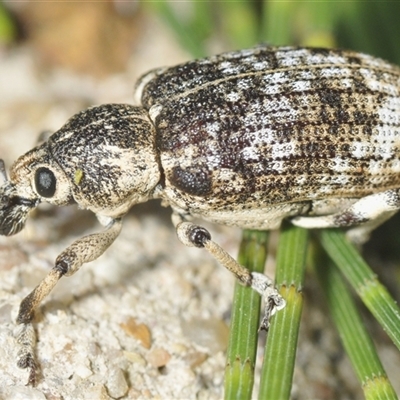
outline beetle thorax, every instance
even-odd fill
[[[155,130],[144,109],[130,105],[110,104],[91,108],[76,115],[68,121],[66,125],[49,138],[49,147],[53,156],[69,178],[73,187],[72,191],[75,200],[81,207],[89,209],[97,213],[114,217],[123,214],[134,204],[148,200],[160,178],[157,152],[155,146]]]

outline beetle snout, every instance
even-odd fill
[[[29,212],[32,208],[36,207],[38,203],[38,199],[26,199],[19,196],[7,193],[10,192],[9,187],[2,188],[3,193],[0,198],[0,235],[10,236],[15,234],[22,230],[24,226]]]
[[[8,236],[16,234],[22,230],[30,210],[37,206],[39,202],[39,199],[29,199],[18,195],[14,185],[8,178],[5,167],[4,161],[0,158],[0,176],[3,182],[2,186],[0,188],[0,235]]]

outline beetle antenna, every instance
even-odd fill
[[[8,178],[6,170],[5,163],[3,159],[0,159],[0,175],[5,183],[6,182],[8,181]]]

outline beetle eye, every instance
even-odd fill
[[[47,168],[42,167],[37,169],[35,173],[35,184],[37,193],[42,197],[49,198],[53,196],[56,190],[56,179],[53,172]]]

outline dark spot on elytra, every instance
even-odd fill
[[[185,169],[179,166],[172,167],[172,173],[169,179],[176,188],[181,190],[191,195],[200,196],[205,196],[212,191],[212,177],[211,173],[206,166],[197,166],[192,166]]]
[[[346,111],[342,109],[340,109],[334,114],[336,114],[336,118],[338,123],[341,124],[347,123],[349,120],[349,113]]]
[[[276,53],[275,51],[271,51],[267,53],[266,54],[266,59],[270,68],[273,69],[277,69],[280,67],[280,63],[276,55]]]
[[[319,117],[322,123],[327,123],[332,122],[332,119],[331,114],[323,105],[320,111],[319,116]]]
[[[343,152],[348,152],[350,150],[350,146],[347,142],[346,144],[342,144],[340,150]]]
[[[334,144],[329,144],[326,149],[328,153],[328,155],[330,158],[334,158],[336,155],[336,148]]]
[[[300,147],[301,150],[304,154],[309,155],[315,155],[320,152],[322,151],[323,145],[317,142],[307,142],[306,144],[302,144]]]
[[[323,104],[327,104],[331,107],[337,108],[341,106],[341,95],[339,92],[332,90],[325,90],[319,92],[320,99]]]
[[[369,89],[365,84],[363,80],[363,78],[353,78],[353,83],[352,85],[354,90],[358,92],[364,93],[367,91],[369,91]]]
[[[336,135],[338,134],[339,130],[339,125],[337,123],[333,123],[335,124],[330,125],[328,129],[329,134]]]
[[[318,55],[328,56],[331,52],[332,51],[326,48],[321,47],[314,47],[308,49],[311,55],[312,54],[316,54],[314,55],[320,54]],[[336,52],[334,53],[339,54],[340,52],[340,50],[338,49],[334,51]]]
[[[369,125],[364,125],[363,129],[363,133],[366,135],[372,135],[372,127]]]
[[[355,56],[349,56],[347,59],[350,64],[355,64],[359,65],[363,63],[362,62],[360,58]]]
[[[360,111],[355,111],[353,115],[354,119],[354,122],[359,125],[365,124],[367,121],[369,117],[367,113]]]
[[[295,129],[292,127],[283,126],[282,128],[278,128],[275,133],[276,138],[281,142],[288,142],[293,139],[293,136],[295,132]]]

